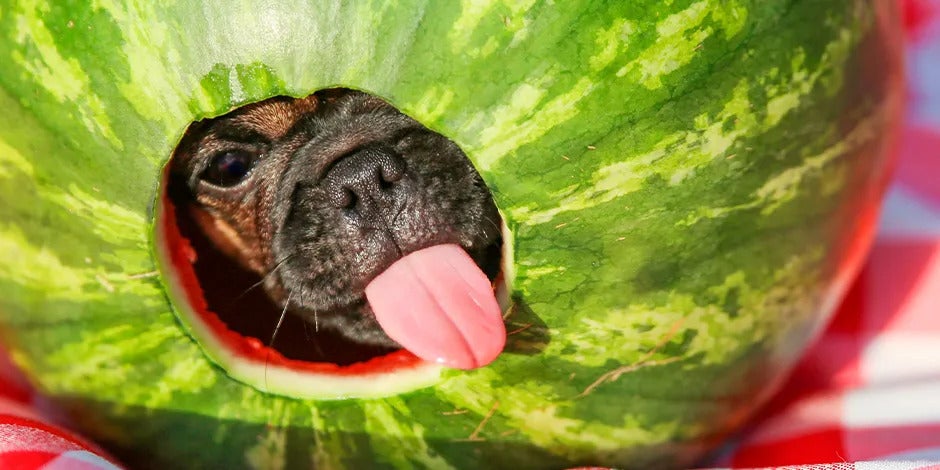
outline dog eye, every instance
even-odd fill
[[[201,177],[205,182],[218,186],[227,187],[236,185],[246,177],[252,168],[255,159],[252,153],[242,150],[229,150],[215,155]]]

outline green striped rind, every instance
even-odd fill
[[[53,2],[1,0],[0,10],[0,201],[0,321],[16,360],[53,396],[88,423],[86,431],[144,462],[275,468],[311,463],[323,467],[551,467],[581,463],[634,464],[685,462],[744,417],[827,313],[838,264],[846,262],[856,214],[873,205],[884,160],[882,131],[898,96],[886,92],[891,51],[878,42],[874,1],[822,1],[444,2],[301,2],[291,7],[263,2]],[[448,372],[440,385],[397,397],[343,402],[300,401],[265,395],[226,377],[179,327],[154,269],[148,225],[160,167],[188,122],[277,94],[301,95],[336,84],[375,92],[462,145],[491,186],[512,232],[515,306],[508,352],[490,367],[472,372]]]

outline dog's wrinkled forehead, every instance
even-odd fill
[[[287,138],[303,130],[303,120],[332,113],[335,120],[345,119],[345,126],[355,126],[355,115],[371,115],[370,125],[358,130],[370,133],[368,128],[382,128],[381,124],[387,124],[390,128],[400,126],[402,120],[411,121],[398,113],[385,101],[364,93],[343,89],[322,90],[315,94],[299,99],[281,96],[246,105],[220,117],[199,121],[188,128],[177,150],[177,158],[190,159],[197,156],[199,150],[211,151],[230,141],[263,141],[272,142]],[[331,124],[320,120],[319,125]]]
[[[301,99],[285,97],[277,97],[245,106],[226,116],[218,125],[227,129],[259,134],[270,141],[275,141],[286,137],[298,130],[298,125],[306,118],[330,114],[347,120],[358,114],[366,115],[379,110],[394,115],[393,108],[384,101],[371,95],[351,90],[339,89],[321,91]]]
[[[298,100],[287,97],[277,97],[244,106],[221,117],[200,121],[190,126],[180,146],[181,154],[191,154],[199,147],[212,147],[216,142],[224,140],[247,140],[260,137],[265,140],[273,141],[285,136],[302,116],[316,111],[321,104],[318,96],[312,95]]]
[[[269,140],[277,140],[284,136],[303,115],[313,112],[320,106],[320,101],[315,94],[302,99],[276,98],[245,106],[223,123],[230,127],[258,133]]]

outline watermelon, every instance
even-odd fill
[[[12,357],[61,415],[136,468],[555,468],[586,463],[634,467],[688,465],[729,435],[765,400],[832,312],[868,249],[891,163],[890,150],[902,96],[895,3],[872,0],[472,1],[163,1],[157,2],[0,0],[0,334]],[[339,86],[371,92],[462,147],[485,180],[504,219],[505,349],[492,364],[469,371],[426,364],[402,351],[349,365],[297,361],[238,349],[253,344],[263,352],[265,338],[230,338],[192,319],[200,299],[183,264],[172,262],[186,249],[164,222],[173,208],[162,196],[163,167],[189,123],[276,95],[297,96]]]

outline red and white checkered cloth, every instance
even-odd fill
[[[27,384],[15,370],[5,355],[0,354],[0,470],[121,470],[103,451],[84,439],[56,426],[48,424],[49,416],[42,414],[41,398],[33,395]]]
[[[824,470],[940,470],[940,0],[903,0],[909,41],[908,61],[911,96],[896,180],[888,194],[879,233],[870,258],[830,327],[797,367],[786,386],[743,433],[728,446],[712,466],[731,468],[781,468]],[[0,469],[118,469],[99,449],[68,432],[49,425],[39,397],[34,396],[9,363],[0,356]]]

